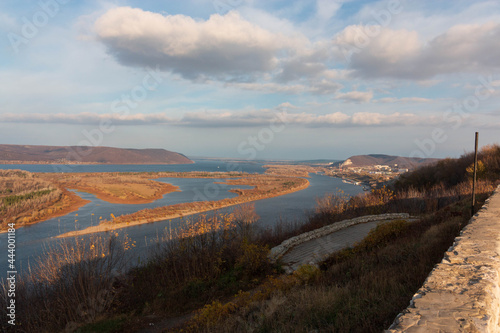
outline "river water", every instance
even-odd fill
[[[84,229],[89,226],[98,224],[100,218],[109,219],[111,213],[117,216],[134,212],[144,209],[179,203],[206,200],[218,200],[237,196],[227,190],[235,188],[249,188],[248,186],[215,184],[219,179],[166,178],[156,179],[178,186],[180,191],[166,194],[160,199],[148,204],[112,204],[98,199],[92,194],[81,192],[74,192],[83,198],[92,201],[75,212],[16,230],[16,267],[19,272],[25,271],[29,265],[33,265],[45,248],[56,245],[60,240],[56,236],[69,231]],[[349,195],[355,195],[362,192],[362,187],[344,183],[340,179],[311,173],[309,180],[310,185],[307,189],[277,197],[255,201],[255,209],[260,218],[257,224],[262,227],[271,227],[279,220],[304,221],[308,212],[314,209],[317,199],[328,193],[335,193],[340,190]],[[240,171],[252,173],[264,173],[264,169],[260,163],[231,163],[213,160],[199,160],[195,164],[175,165],[76,165],[64,166],[42,165],[0,165],[0,169],[21,169],[33,172],[139,172],[175,171],[179,172],[194,171]],[[132,257],[144,259],[156,240],[185,222],[182,218],[169,220],[129,227],[116,230],[121,234],[126,234],[137,246],[128,252]],[[3,232],[0,236],[0,272],[8,272],[7,251],[7,234]],[[233,208],[227,208],[223,211],[229,211]]]

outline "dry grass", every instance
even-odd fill
[[[123,289],[120,300],[122,311],[133,311],[145,316],[155,313],[168,317],[182,315],[200,307],[217,299],[224,299],[239,291],[253,288],[268,274],[272,272],[272,267],[267,259],[268,247],[257,242],[252,225],[256,217],[252,204],[236,208],[232,214],[204,216],[192,221],[170,241],[158,246],[153,259],[141,267],[134,269],[129,276],[127,287]],[[207,232],[200,234],[200,229]]]
[[[16,327],[25,332],[54,332],[64,330],[70,332],[83,323],[92,322],[108,311],[115,298],[115,287],[121,274],[126,266],[125,251],[130,247],[134,246],[126,236],[120,237],[114,235],[110,237],[92,237],[87,240],[69,240],[47,249],[43,255],[38,258],[29,273],[19,276],[16,282]],[[5,309],[8,300],[5,280],[1,279],[0,292],[1,316],[6,317]],[[9,326],[2,321],[1,328],[6,331]]]
[[[150,317],[172,318],[173,323],[197,309],[194,316],[182,326],[183,331],[199,332],[274,331],[334,331],[371,332],[380,331],[388,326],[396,314],[407,305],[409,300],[467,220],[470,207],[462,203],[448,206],[422,220],[410,224],[400,221],[387,224],[371,233],[367,239],[354,248],[342,251],[324,263],[321,271],[309,266],[303,267],[292,276],[279,276],[279,267],[272,266],[267,259],[269,239],[275,240],[268,232],[260,233],[252,227],[256,217],[252,205],[246,205],[227,215],[202,216],[197,220],[192,220],[176,234],[176,238],[159,246],[153,259],[116,280],[108,280],[114,273],[95,255],[107,249],[106,245],[95,252],[89,246],[81,244],[78,251],[65,250],[60,254],[53,253],[48,265],[51,269],[33,274],[38,284],[34,292],[21,294],[22,304],[40,303],[36,308],[20,310],[24,319],[39,325],[36,330],[42,332],[53,331],[71,323],[75,328],[83,324],[82,331],[132,332],[140,328]],[[56,262],[66,263],[71,274],[61,275]],[[103,307],[95,307],[98,290],[104,290]],[[61,316],[57,317],[43,311],[52,308],[60,309]],[[284,227],[272,236],[279,237],[292,231]],[[90,286],[79,281],[98,281]],[[75,298],[79,302],[68,302]]]
[[[79,312],[77,303],[64,302],[50,303],[46,306],[60,306],[62,318],[56,318],[43,311],[45,305],[34,307],[28,318],[41,325],[36,331],[53,331],[67,324],[62,321],[70,320],[80,324],[92,321],[81,331],[133,332],[147,324],[153,316],[172,318],[175,322],[196,310],[190,320],[176,330],[199,332],[312,332],[379,332],[388,327],[396,315],[407,306],[411,298],[470,217],[470,185],[467,180],[451,186],[436,184],[425,189],[408,186],[403,192],[385,188],[354,198],[345,198],[342,194],[318,200],[318,208],[305,225],[298,228],[284,224],[271,231],[259,232],[252,227],[257,216],[250,205],[230,214],[207,216],[192,221],[172,239],[158,248],[154,259],[134,269],[109,287],[108,280],[103,281],[106,290],[112,290],[110,300],[98,315],[86,315],[90,311]],[[280,269],[267,261],[267,254],[270,247],[293,235],[321,225],[356,216],[391,211],[404,211],[421,215],[421,221],[409,223],[396,221],[378,227],[363,241],[352,248],[340,251],[324,262],[319,269],[306,265],[291,276],[280,275]],[[80,286],[83,279],[63,278],[57,274],[50,284],[43,285],[24,299],[23,304],[45,304],[44,299],[57,300],[60,295],[71,295],[85,304],[85,299],[95,300],[95,287],[78,288],[87,298],[65,290],[63,285]],[[494,184],[485,180],[480,182],[477,208],[483,203]],[[68,267],[81,267],[83,271],[100,271],[90,267],[102,267],[102,265],[78,265],[72,260]],[[107,271],[101,275],[106,277],[112,274]]]
[[[17,227],[45,220],[49,218],[66,214],[73,210],[75,210],[87,202],[62,188],[58,184],[45,179],[39,174],[18,170],[0,170],[0,214],[1,212],[0,230],[5,230],[8,223],[15,223]]]
[[[309,177],[309,173],[314,173],[325,170],[322,168],[305,165],[294,165],[274,164],[272,165],[266,165],[262,166],[266,169],[265,173],[271,175],[283,176],[296,177]]]
[[[272,239],[273,245],[290,236],[347,218],[363,215],[391,212],[406,212],[423,217],[416,222],[395,221],[381,225],[374,230],[361,242],[355,246],[338,252],[322,263],[320,271],[306,265],[294,276],[287,278],[298,281],[294,287],[276,285],[272,292],[255,293],[263,297],[247,297],[243,303],[239,295],[228,302],[214,302],[200,310],[184,329],[199,332],[230,332],[241,331],[264,332],[380,332],[389,326],[400,311],[406,307],[412,296],[422,284],[435,264],[441,260],[443,255],[470,217],[470,205],[471,183],[468,179],[447,183],[436,183],[432,186],[414,187],[414,179],[421,175],[421,170],[416,170],[417,176],[409,175],[409,183],[400,182],[396,192],[388,188],[383,188],[352,198],[339,193],[318,200],[317,212],[309,218],[309,222],[295,230],[285,230],[282,240],[277,234]],[[495,187],[498,178],[485,177],[479,181],[477,210]],[[499,160],[500,149],[490,148],[483,157],[490,156],[483,174],[497,175],[500,168],[493,168]],[[466,169],[469,165],[463,158],[453,162],[447,161],[446,166]],[[269,290],[264,283],[255,290]],[[497,157],[488,155],[491,151],[498,153]]]
[[[474,157],[474,153],[467,153],[456,159],[448,158],[440,161],[436,164],[422,167],[410,173],[402,175],[395,185],[397,190],[406,190],[411,187],[420,190],[428,190],[437,186],[442,186],[449,188],[461,183],[465,182],[471,179],[471,173]],[[478,154],[478,164],[482,166],[477,175],[479,180],[483,180],[491,182],[498,182],[500,178],[500,145],[490,145],[482,148]]]
[[[51,181],[59,183],[61,187],[69,188],[91,193],[100,199],[111,203],[124,204],[132,204],[149,203],[161,198],[165,194],[179,189],[178,187],[165,183],[154,181],[148,178],[146,173],[138,173],[134,174],[130,173],[68,173],[63,175],[45,174],[41,176]]]
[[[470,179],[451,187],[446,187],[443,185],[437,185],[427,190],[424,189],[418,190],[412,187],[396,192],[389,188],[385,187],[353,197],[346,196],[342,193],[331,194],[317,200],[317,204],[315,213],[306,224],[300,227],[296,232],[297,234],[308,231],[343,220],[365,215],[406,212],[412,215],[419,215],[432,213],[453,203],[471,197],[472,185]],[[491,193],[496,187],[496,183],[486,180],[479,180],[476,188],[478,193]]]
[[[77,239],[64,241],[58,245],[47,249],[28,274],[17,280],[16,297],[17,328],[30,332],[54,332],[64,330],[70,332],[80,327],[84,332],[99,330],[109,325],[119,331],[134,331],[133,325],[122,326],[125,318],[136,318],[154,314],[169,316],[191,311],[214,299],[228,297],[238,291],[253,288],[273,269],[267,260],[268,247],[255,242],[252,225],[258,217],[255,213],[253,204],[245,204],[234,209],[232,213],[208,215],[189,221],[184,228],[178,231],[173,239],[157,246],[152,260],[125,274],[127,263],[125,253],[128,248],[134,246],[126,236],[121,238],[114,234],[110,237],[93,236],[87,240]],[[5,315],[7,291],[3,286],[0,290],[0,315]],[[8,326],[0,326],[4,330]]]
[[[89,227],[82,230],[69,232],[58,237],[66,237],[105,231],[113,230],[129,226],[165,220],[223,208],[263,199],[274,197],[294,192],[308,187],[309,183],[306,179],[300,178],[286,177],[263,175],[256,175],[245,177],[226,180],[225,184],[254,186],[250,189],[235,189],[231,191],[239,195],[234,198],[228,198],[215,201],[204,201],[184,203],[141,210],[131,214],[118,216],[112,220],[104,220],[97,226]]]
[[[183,329],[194,332],[237,332],[241,331],[264,332],[380,332],[388,327],[400,311],[406,307],[412,296],[421,285],[435,264],[440,261],[444,253],[467,222],[470,207],[464,201],[447,207],[417,222],[394,221],[377,227],[361,242],[354,247],[339,252],[321,264],[320,270],[311,266],[304,266],[292,276],[271,279],[260,286],[252,293],[237,296],[228,302],[215,302],[203,308]],[[482,201],[487,196],[482,195]]]

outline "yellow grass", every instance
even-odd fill
[[[305,176],[316,169],[304,166],[291,166],[282,165],[271,167],[265,175],[252,175],[235,172],[168,172],[146,173],[66,173],[62,174],[48,173],[33,173],[17,170],[0,171],[0,232],[5,231],[8,223],[16,222],[16,227],[43,221],[72,212],[89,202],[67,190],[74,189],[94,194],[97,198],[111,203],[128,204],[136,204],[153,202],[167,193],[179,190],[177,186],[153,180],[161,177],[182,178],[210,178],[229,179],[224,183],[234,185],[251,185],[253,189],[238,189],[232,190],[239,197],[215,201],[205,201],[197,203],[186,203],[144,211],[114,219],[112,229],[184,216],[294,192],[307,187],[309,183],[303,179],[289,176]],[[14,204],[9,204],[4,200],[11,200],[15,197],[31,194],[37,195],[33,198],[21,198]],[[109,230],[110,222],[103,226]],[[88,230],[82,233],[95,232]]]
[[[320,167],[315,167],[307,165],[286,165],[277,164],[275,165],[264,165],[264,168],[266,168],[266,174],[283,176],[300,177],[309,177],[309,173],[315,173],[325,171],[325,169]]]
[[[216,201],[209,201],[191,202],[159,207],[152,209],[145,209],[131,214],[119,216],[111,220],[104,220],[99,225],[76,231],[68,232],[57,237],[68,237],[99,232],[114,230],[131,226],[160,221],[187,216],[194,214],[218,209],[249,202],[278,196],[298,191],[309,187],[309,181],[303,178],[274,176],[268,175],[253,175],[250,176],[227,180],[223,183],[234,185],[248,185],[254,187],[251,189],[235,189],[231,191],[239,195],[234,198],[228,198]]]
[[[74,189],[94,194],[97,198],[111,203],[124,204],[132,204],[149,203],[161,198],[164,194],[178,190],[178,187],[148,179],[148,175],[144,174],[114,173],[73,173],[64,175],[46,174],[43,177],[57,183],[62,187]]]
[[[37,174],[19,170],[0,170],[0,232],[5,232],[8,228],[8,223],[13,223],[18,227],[46,220],[55,217],[64,215],[79,208],[88,202],[59,186],[55,183],[47,180]]]

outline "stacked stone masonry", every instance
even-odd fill
[[[312,231],[301,234],[284,241],[279,245],[271,249],[269,256],[271,261],[275,261],[282,257],[286,252],[295,246],[313,239],[319,238],[339,230],[352,226],[356,224],[382,220],[403,219],[408,219],[410,214],[404,213],[391,213],[389,214],[370,215],[348,220],[344,220]]]
[[[433,270],[411,301],[409,307],[397,317],[392,325],[386,332],[500,332],[500,215],[500,185],[478,213],[473,217],[449,250],[445,253],[444,258]]]

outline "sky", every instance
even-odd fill
[[[474,132],[479,132],[479,146],[500,143],[500,1],[444,0],[440,1],[272,0],[98,1],[52,0],[2,0],[0,7],[0,143],[30,145],[78,145],[132,148],[163,148],[191,156],[226,157],[248,160],[261,159],[344,159],[353,155],[374,153],[415,157],[457,157],[474,149]]]

